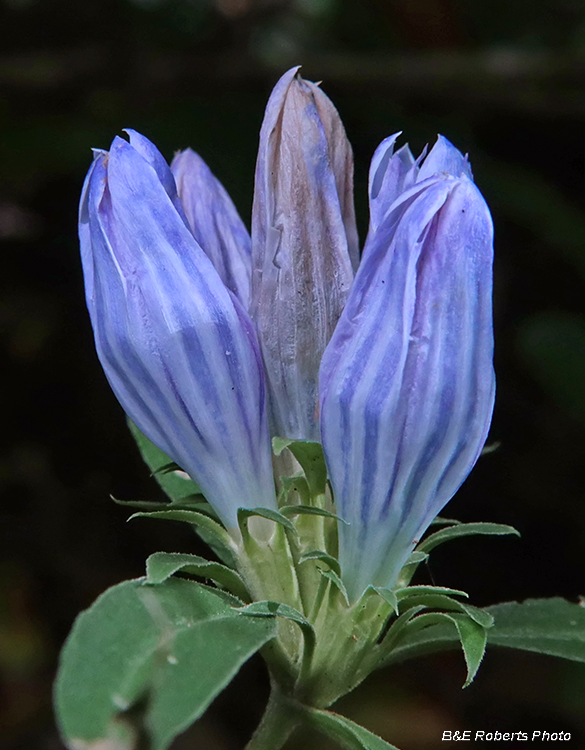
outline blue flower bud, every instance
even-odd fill
[[[267,377],[269,400],[269,420],[272,434],[288,438],[318,440],[318,373],[321,357],[344,306],[353,278],[352,264],[357,265],[357,237],[352,196],[353,166],[351,150],[338,114],[330,101],[315,84],[302,80],[294,68],[286,73],[277,84],[270,97],[261,131],[256,176],[252,225],[252,291],[251,314],[258,331]]]
[[[353,600],[369,585],[392,587],[417,540],[463,482],[479,456],[490,425],[494,399],[492,307],[492,226],[489,210],[474,183],[466,159],[445,139],[440,139],[420,167],[404,150],[393,154],[393,138],[383,143],[373,161],[370,182],[371,227],[361,262],[347,304],[325,352],[320,371],[321,435],[338,513],[349,525],[340,525],[340,558],[344,581]]]
[[[185,211],[189,225],[197,242],[211,260],[225,285],[237,296],[247,310],[249,306],[251,262],[250,236],[226,190],[213,174],[200,156],[190,149],[176,154],[170,167],[175,178],[180,199]]]
[[[276,507],[265,406],[265,385],[260,354],[251,319],[237,298],[227,289],[214,266],[191,233],[178,198],[172,173],[153,144],[130,130],[130,143],[116,137],[109,152],[98,152],[85,183],[80,210],[80,238],[87,299],[98,355],[110,383],[122,406],[141,431],[196,480],[226,526],[235,527],[238,507]]]

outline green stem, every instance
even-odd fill
[[[265,711],[260,723],[246,747],[245,750],[280,750],[299,724],[299,716],[292,706],[274,685]]]

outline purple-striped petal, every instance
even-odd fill
[[[369,585],[393,587],[400,570],[421,534],[465,479],[480,454],[490,424],[494,395],[492,308],[492,226],[489,211],[479,191],[468,178],[440,174],[417,184],[395,201],[378,228],[370,233],[361,265],[345,309],[323,358],[320,375],[322,439],[338,514],[351,525],[339,525],[342,575],[353,600]]]
[[[150,159],[122,139],[115,138],[109,154],[99,154],[91,168],[80,211],[80,235],[88,305],[100,360],[119,402],[141,430],[197,481],[227,527],[235,527],[237,507],[276,507],[272,477],[262,365],[251,322],[239,301],[226,289],[214,267],[186,227]]]
[[[352,194],[352,155],[340,119],[332,104],[316,85],[304,81],[293,68],[281,78],[270,97],[261,131],[256,174],[252,227],[252,294],[251,313],[258,331],[268,382],[270,427],[272,434],[295,439],[318,440],[318,373],[321,357],[344,306],[353,278],[351,255],[358,256]]]
[[[251,264],[250,236],[233,203],[226,190],[199,155],[190,149],[176,154],[170,167],[176,181],[178,192],[190,227],[197,242],[211,260],[225,285],[237,296],[247,310],[249,304]]]

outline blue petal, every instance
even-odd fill
[[[400,570],[421,534],[465,479],[480,454],[490,424],[494,395],[492,312],[492,226],[489,212],[478,190],[469,179],[440,176],[418,184],[398,200],[376,232],[371,232],[351,295],[322,361],[320,377],[322,438],[338,514],[351,525],[340,525],[340,558],[344,581],[353,600],[369,585],[393,586]]]
[[[245,307],[249,307],[251,260],[250,236],[227,192],[199,155],[190,149],[175,154],[171,169],[176,181],[179,194],[190,227],[197,242],[211,260],[225,285],[237,296]]]
[[[470,179],[473,179],[471,168],[466,156],[463,156],[460,151],[453,146],[445,137],[439,135],[434,146],[422,164],[418,172],[417,181],[422,181],[437,174],[442,173],[455,177],[466,176]]]
[[[174,177],[168,164],[160,152],[152,142],[144,136],[132,129],[125,129],[125,131],[128,134],[131,146],[150,164],[155,171],[161,183],[172,202],[175,208],[183,220],[186,226],[189,226],[188,222],[178,195],[177,188]]]
[[[267,375],[271,433],[296,439],[318,440],[318,373],[321,357],[345,303],[353,278],[350,248],[358,245],[353,212],[351,151],[338,115],[331,103],[318,87],[302,80],[294,68],[281,78],[270,97],[261,131],[256,174],[252,229],[252,257],[253,265],[251,315],[257,327]]]
[[[385,139],[378,147],[372,159],[369,177],[370,219],[370,229],[376,229],[383,219],[385,214],[396,199],[416,181],[416,168],[415,161],[407,144],[394,153],[394,145],[401,133],[399,132]]]
[[[93,279],[86,289],[98,354],[109,381],[122,406],[139,428],[197,481],[227,527],[235,527],[237,507],[276,507],[272,475],[262,366],[250,319],[238,301],[224,286],[208,258],[186,228],[153,167],[134,147],[117,137],[108,155],[99,155],[92,168],[81,211],[80,234],[86,279]]]

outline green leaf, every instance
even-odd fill
[[[210,579],[226,589],[243,601],[249,601],[249,595],[241,578],[234,570],[218,563],[209,561],[199,556],[185,553],[173,553],[159,552],[151,555],[146,562],[147,584],[161,584],[177,572],[188,574]]]
[[[136,442],[142,457],[160,486],[169,497],[173,503],[185,504],[190,496],[201,495],[201,490],[195,482],[181,471],[168,468],[175,465],[167,455],[150,441],[136,426],[132,421],[127,419],[128,426]]]
[[[323,451],[321,444],[317,442],[305,441],[297,440],[288,445],[288,448],[297,460],[303,469],[310,489],[311,495],[314,497],[325,494],[327,481],[327,473]]]
[[[406,628],[409,622],[413,620],[415,616],[425,609],[424,605],[417,605],[401,614],[392,624],[384,638],[381,644],[382,659],[379,666],[381,666],[394,660],[394,655],[400,647],[396,648],[395,644],[401,641],[401,635]]]
[[[494,626],[487,631],[488,646],[506,647],[559,657],[579,662],[585,662],[585,607],[559,598],[551,599],[530,599],[523,603],[511,602],[491,606],[483,610],[494,616]],[[449,649],[456,647],[458,639],[451,626],[444,624],[436,624],[410,635],[407,641],[401,641],[399,645],[392,649],[383,663],[396,663],[408,659]]]
[[[478,522],[462,524],[442,529],[434,533],[422,541],[417,547],[417,552],[428,553],[437,546],[452,539],[473,535],[507,535],[511,534],[520,536],[519,532],[511,526],[500,524]]]
[[[452,623],[455,627],[463,650],[467,669],[467,677],[463,687],[467,687],[473,681],[484,655],[487,641],[488,630],[466,614],[437,612],[420,614],[409,622],[403,630],[400,636],[401,642],[408,642],[417,631],[442,623]],[[392,652],[389,660],[385,661],[386,664],[394,661]]]
[[[409,557],[406,562],[404,567],[412,565],[417,565],[427,560],[429,556],[426,552],[419,550],[415,550]]]
[[[411,596],[416,596],[428,594],[432,595],[437,594],[443,594],[449,596],[460,596],[468,598],[468,594],[463,591],[448,588],[426,585],[415,585],[395,590],[396,597],[400,600],[406,599]]]
[[[281,477],[282,489],[279,498],[279,505],[289,501],[290,494],[297,491],[304,508],[311,498],[309,486],[305,476],[300,472],[292,476],[285,476]],[[284,506],[287,507],[294,507],[292,506]]]
[[[297,624],[301,629],[304,641],[303,662],[303,670],[307,669],[310,665],[315,650],[316,642],[316,633],[311,623],[296,609],[286,604],[273,601],[254,602],[238,610],[243,616],[266,618],[274,618],[278,616],[282,617]]]
[[[339,562],[336,558],[324,551],[320,550],[313,550],[301,555],[299,559],[299,564],[312,560],[319,560],[328,564],[331,569],[341,576],[341,570]]]
[[[287,517],[276,511],[266,508],[259,507],[252,509],[240,508],[238,511],[238,520],[240,524],[240,528],[247,523],[248,518],[256,516],[262,517],[275,522],[297,535],[297,531],[293,523]]]
[[[303,470],[308,483],[311,495],[314,497],[325,494],[327,479],[327,473],[324,456],[321,444],[317,442],[298,440],[293,440],[275,437],[272,441],[273,451],[277,457],[287,447],[301,466]]]
[[[272,437],[272,450],[275,456],[280,456],[284,449],[288,447],[293,441],[292,439],[283,438],[279,437]]]
[[[325,517],[340,521],[348,526],[349,523],[333,513],[321,508],[315,506],[299,505],[292,505],[288,506],[280,507],[280,511],[283,515],[290,516],[306,514],[309,515],[316,515]]]
[[[407,587],[415,573],[420,563],[427,561],[429,556],[425,551],[414,550],[406,561],[401,570],[397,580],[397,585],[400,587]]]
[[[184,499],[183,501],[171,502],[142,501],[138,500],[134,501],[127,501],[116,498],[112,495],[110,495],[111,500],[118,505],[131,508],[137,508],[148,512],[160,510],[176,509],[189,510],[195,510],[218,520],[217,515],[211,505],[206,501],[202,495],[194,495]]]
[[[412,595],[401,600],[401,611],[408,607],[416,606],[420,604],[429,609],[443,610],[460,612],[467,615],[478,624],[485,628],[490,628],[493,624],[493,618],[490,613],[454,599],[447,595],[434,593],[428,593],[428,594]]]
[[[340,591],[346,602],[349,607],[349,599],[346,588],[343,582],[338,574],[333,570],[325,570],[319,567],[318,566],[319,573],[325,578],[331,581],[336,588]]]
[[[248,605],[239,609],[238,612],[243,615],[254,617],[273,617],[280,616],[296,623],[300,626],[306,638],[314,643],[315,639],[315,632],[310,622],[306,619],[302,613],[286,604],[273,601],[259,601]]]
[[[185,476],[183,472],[172,469],[176,464],[170,460],[168,456],[144,436],[131,420],[127,420],[129,428],[137,444],[143,459],[150,469],[158,483],[171,500],[171,508],[191,509],[203,512],[217,520],[217,517],[210,504],[206,503],[199,487],[193,480]],[[233,555],[225,549],[223,545],[218,544],[216,536],[203,526],[199,524],[194,530],[224,563],[233,567],[234,563]],[[165,506],[155,507],[155,504],[142,504],[137,501],[128,501],[122,504],[131,505],[150,511],[163,510]]]
[[[172,509],[160,511],[134,513],[127,521],[139,518],[148,518],[158,520],[168,520],[184,522],[196,527],[198,532],[204,531],[213,544],[213,548],[224,562],[231,567],[235,567],[235,543],[224,528],[218,523],[206,515],[192,510]]]
[[[242,618],[220,593],[195,582],[173,578],[158,586],[147,586],[142,579],[122,583],[108,590],[87,610],[78,617],[62,652],[55,690],[56,711],[61,732],[69,747],[93,744],[110,736],[120,714],[140,699],[145,698],[144,730],[152,750],[164,750],[176,736],[193,723],[231,680],[249,657],[276,635],[276,623],[268,619]]]
[[[354,722],[334,712],[307,708],[303,713],[305,722],[324,735],[337,741],[345,750],[398,750],[397,748]]]
[[[455,519],[451,519],[443,517],[437,516],[430,522],[430,526],[437,525],[460,525],[462,522]]]
[[[389,589],[381,587],[371,587],[371,589],[377,593],[385,602],[391,606],[394,612],[398,615],[399,613],[398,601],[397,596],[395,592]]]
[[[567,601],[561,598],[551,599],[529,599],[523,603],[511,602],[490,606],[486,610],[494,616],[495,623],[488,635],[488,644],[513,648],[551,655],[585,663],[585,607]]]

